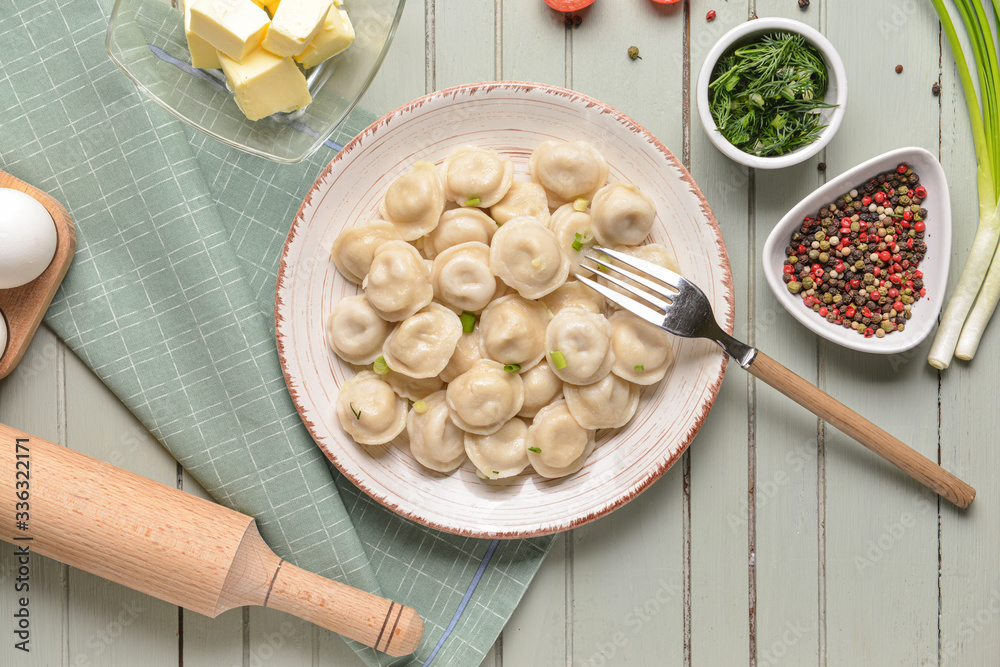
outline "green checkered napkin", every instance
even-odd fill
[[[302,567],[411,605],[426,621],[425,641],[415,655],[395,664],[477,665],[514,609],[551,543],[550,539],[496,542],[450,536],[403,520],[369,499],[331,467],[301,423],[282,380],[273,333],[273,294],[281,248],[295,211],[317,174],[335,154],[328,146],[299,166],[279,165],[235,151],[195,132],[143,97],[109,59],[102,44],[112,0],[35,1],[1,0],[0,10],[0,167],[58,198],[69,210],[77,225],[79,243],[75,261],[45,321],[84,360],[201,484],[223,504],[256,517],[264,537],[277,554]],[[375,118],[371,113],[356,110],[333,141],[343,144]],[[387,658],[358,645],[358,652],[368,664],[390,664]]]

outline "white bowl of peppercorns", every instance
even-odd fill
[[[804,199],[778,222],[764,245],[762,266],[768,284],[776,297],[795,319],[817,334],[850,349],[881,354],[901,353],[918,345],[933,331],[944,300],[951,249],[951,220],[949,194],[945,173],[935,156],[921,147],[900,148],[868,160],[833,179]]]

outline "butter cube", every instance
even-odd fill
[[[262,43],[264,48],[279,56],[295,56],[300,54],[320,30],[332,6],[332,0],[282,0],[276,10],[267,34]]]
[[[249,120],[258,120],[277,112],[288,112],[303,108],[312,101],[305,77],[290,57],[279,57],[259,47],[249,54],[242,64],[220,52],[221,64],[229,87],[233,92],[238,105]]]
[[[339,9],[331,9],[321,29],[308,45],[302,53],[294,58],[306,69],[313,67],[344,50],[354,42],[355,32],[347,12]]]
[[[190,30],[190,9],[196,0],[185,0],[184,4],[185,18],[185,33],[193,66],[198,68],[213,69],[220,69],[221,67],[216,48]]]
[[[193,33],[207,42],[231,59],[241,62],[260,45],[268,29],[269,21],[267,13],[250,0],[196,0],[190,7],[190,28]]]

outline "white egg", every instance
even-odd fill
[[[44,206],[31,196],[18,190],[0,188],[0,289],[15,288],[31,282],[43,273],[54,257],[57,245],[57,233],[53,219]]]

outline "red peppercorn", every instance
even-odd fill
[[[862,199],[862,205],[866,207],[870,205],[872,201],[871,197],[865,195]]]
[[[877,277],[881,275],[881,268],[877,266],[876,265],[873,269],[873,275]]]
[[[878,235],[873,233],[873,234],[868,235],[868,239],[867,239],[869,243],[878,243],[879,239]]]
[[[845,271],[845,267],[843,263],[839,263],[835,266],[835,270],[839,275],[839,273],[843,273]]]
[[[872,313],[870,309],[866,306],[862,308],[862,313],[864,317],[871,317]]]
[[[919,270],[916,270],[913,274],[914,278],[918,279],[922,279],[924,276],[923,272]]]
[[[852,222],[850,218],[848,217],[843,217],[840,222],[841,227],[850,227]]]
[[[899,294],[899,290],[894,287],[889,289],[887,293],[889,297],[895,299]]]
[[[797,249],[798,250],[798,254],[804,254],[808,251],[807,250],[806,246],[800,244]]]
[[[855,317],[856,311],[856,310],[854,306],[849,306],[846,311],[845,313],[846,317],[851,318]]]
[[[825,317],[829,314],[829,312],[826,306],[821,306],[818,312],[820,316]]]
[[[923,186],[918,186],[915,190],[915,197],[922,199],[926,198],[927,192],[926,188]]]
[[[922,297],[926,295],[926,288],[921,288],[919,291],[920,296]]]
[[[890,281],[895,285],[899,285],[902,281],[902,280],[898,274],[894,274],[890,275]]]
[[[904,306],[903,302],[897,301],[892,304],[892,308],[898,313],[903,312]]]
[[[879,253],[879,258],[882,262],[886,262],[890,261],[891,257],[891,254],[887,250]]]
[[[912,220],[913,216],[912,211],[908,209],[906,209],[903,214],[903,219],[904,221],[908,221]]]
[[[783,268],[783,272],[787,274],[791,274],[794,273],[794,266],[790,264],[786,264]]]
[[[858,222],[859,226],[859,231],[862,232],[866,231],[868,228],[868,223],[865,221],[861,220]]]
[[[715,10],[711,10],[707,12],[706,16],[706,20],[708,21],[712,21],[716,18],[716,14],[717,15]]]
[[[914,223],[913,227],[915,231],[919,233],[924,232],[926,227],[924,222],[920,221],[919,221],[915,223]]]
[[[914,239],[910,238],[908,238],[906,244],[909,249],[912,249],[914,244]]]
[[[856,278],[850,280],[850,286],[855,289],[856,289],[860,287],[860,280]]]
[[[813,271],[813,274],[814,278],[818,279],[822,277],[825,273],[823,269],[822,268],[818,268]],[[821,282],[823,281],[818,281]]]
[[[911,225],[908,221],[904,221],[900,223],[901,228],[904,229],[909,229]]]
[[[899,174],[903,174],[907,171],[908,167],[905,163],[901,163],[901,164],[897,166],[896,171]]]
[[[871,327],[867,327],[864,331],[864,334],[865,338],[870,338],[874,335],[874,331]]]
[[[883,203],[885,199],[885,194],[883,191],[879,191],[875,193],[874,198],[875,202],[879,204]]]

